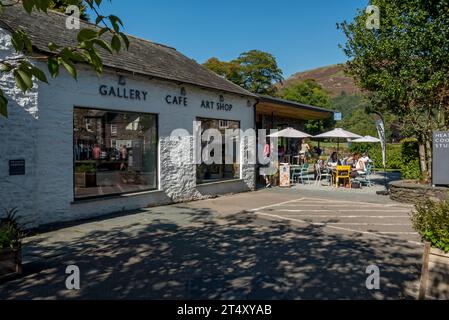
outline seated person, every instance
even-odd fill
[[[330,157],[329,157],[327,161],[327,165],[331,167],[335,167],[339,165],[341,165],[341,163],[338,159],[338,157],[337,152],[333,152]]]
[[[358,160],[356,164],[355,170],[359,173],[365,173],[366,171],[366,165],[364,161],[363,162],[363,157],[359,159]]]
[[[372,161],[367,153],[364,153],[362,157],[361,156],[361,160],[365,163],[365,165],[371,162],[372,162]]]

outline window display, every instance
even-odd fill
[[[223,180],[238,179],[240,178],[240,167],[237,160],[240,143],[239,134],[230,136],[230,143],[226,144],[225,136],[228,130],[229,134],[232,131],[240,129],[240,121],[234,121],[215,119],[201,118],[197,118],[197,121],[201,122],[201,130],[202,136],[204,136],[204,132],[209,129],[215,129],[219,131],[222,139],[221,144],[221,158],[218,163],[206,164],[203,158],[203,162],[197,166],[197,184],[219,181]],[[210,141],[202,141],[202,147],[203,149],[214,142],[212,138]]]
[[[84,108],[74,108],[74,191],[76,199],[112,195],[157,189],[157,116],[152,114],[110,111]]]

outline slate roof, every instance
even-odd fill
[[[215,74],[191,59],[183,55],[173,48],[131,36],[128,36],[130,40],[130,46],[129,51],[123,50],[118,54],[111,55],[105,51],[100,51],[104,66],[124,71],[161,79],[200,86],[206,88],[247,96],[255,97],[255,95]],[[37,51],[49,53],[48,44],[52,42],[65,46],[74,46],[76,42],[76,36],[79,30],[70,30],[66,28],[66,15],[48,10],[48,14],[34,10],[31,15],[25,12],[21,4],[10,7],[6,7],[4,13],[0,15],[0,26],[11,31],[20,28],[26,31]],[[95,28],[92,24],[81,22],[81,28]]]

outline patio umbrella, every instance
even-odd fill
[[[341,128],[337,128],[335,129],[330,131],[316,136],[314,136],[314,138],[321,139],[336,139],[337,141],[337,154],[339,150],[339,148],[340,139],[358,139],[363,137],[359,135],[345,130]]]
[[[379,143],[382,141],[379,139],[374,137],[367,135],[369,136],[364,136],[364,137],[349,141],[352,143]]]
[[[270,137],[274,137],[293,138],[307,138],[312,137],[312,136],[308,134],[297,130],[292,128],[286,128],[286,129],[279,131],[270,135],[267,136]]]

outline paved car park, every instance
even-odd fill
[[[303,197],[283,202],[269,205],[249,210],[248,211],[263,217],[276,220],[276,219],[294,222],[300,225],[308,225],[325,227],[337,232],[342,231],[348,233],[356,233],[379,237],[383,237],[394,236],[419,245],[419,240],[418,233],[411,228],[410,217],[411,206],[400,204],[384,204],[345,200],[324,199],[320,198]]]
[[[153,208],[62,227],[27,239],[24,244],[24,275],[20,278],[0,285],[0,299],[414,299],[421,266],[422,247],[417,236],[411,228],[408,217],[411,207],[396,203],[375,195],[355,195],[347,192],[317,193],[313,191],[276,188],[194,202]],[[80,290],[67,290],[65,283],[67,278],[66,269],[68,265],[78,265],[81,275]],[[380,290],[369,290],[366,286],[367,268],[374,265],[380,269]]]

